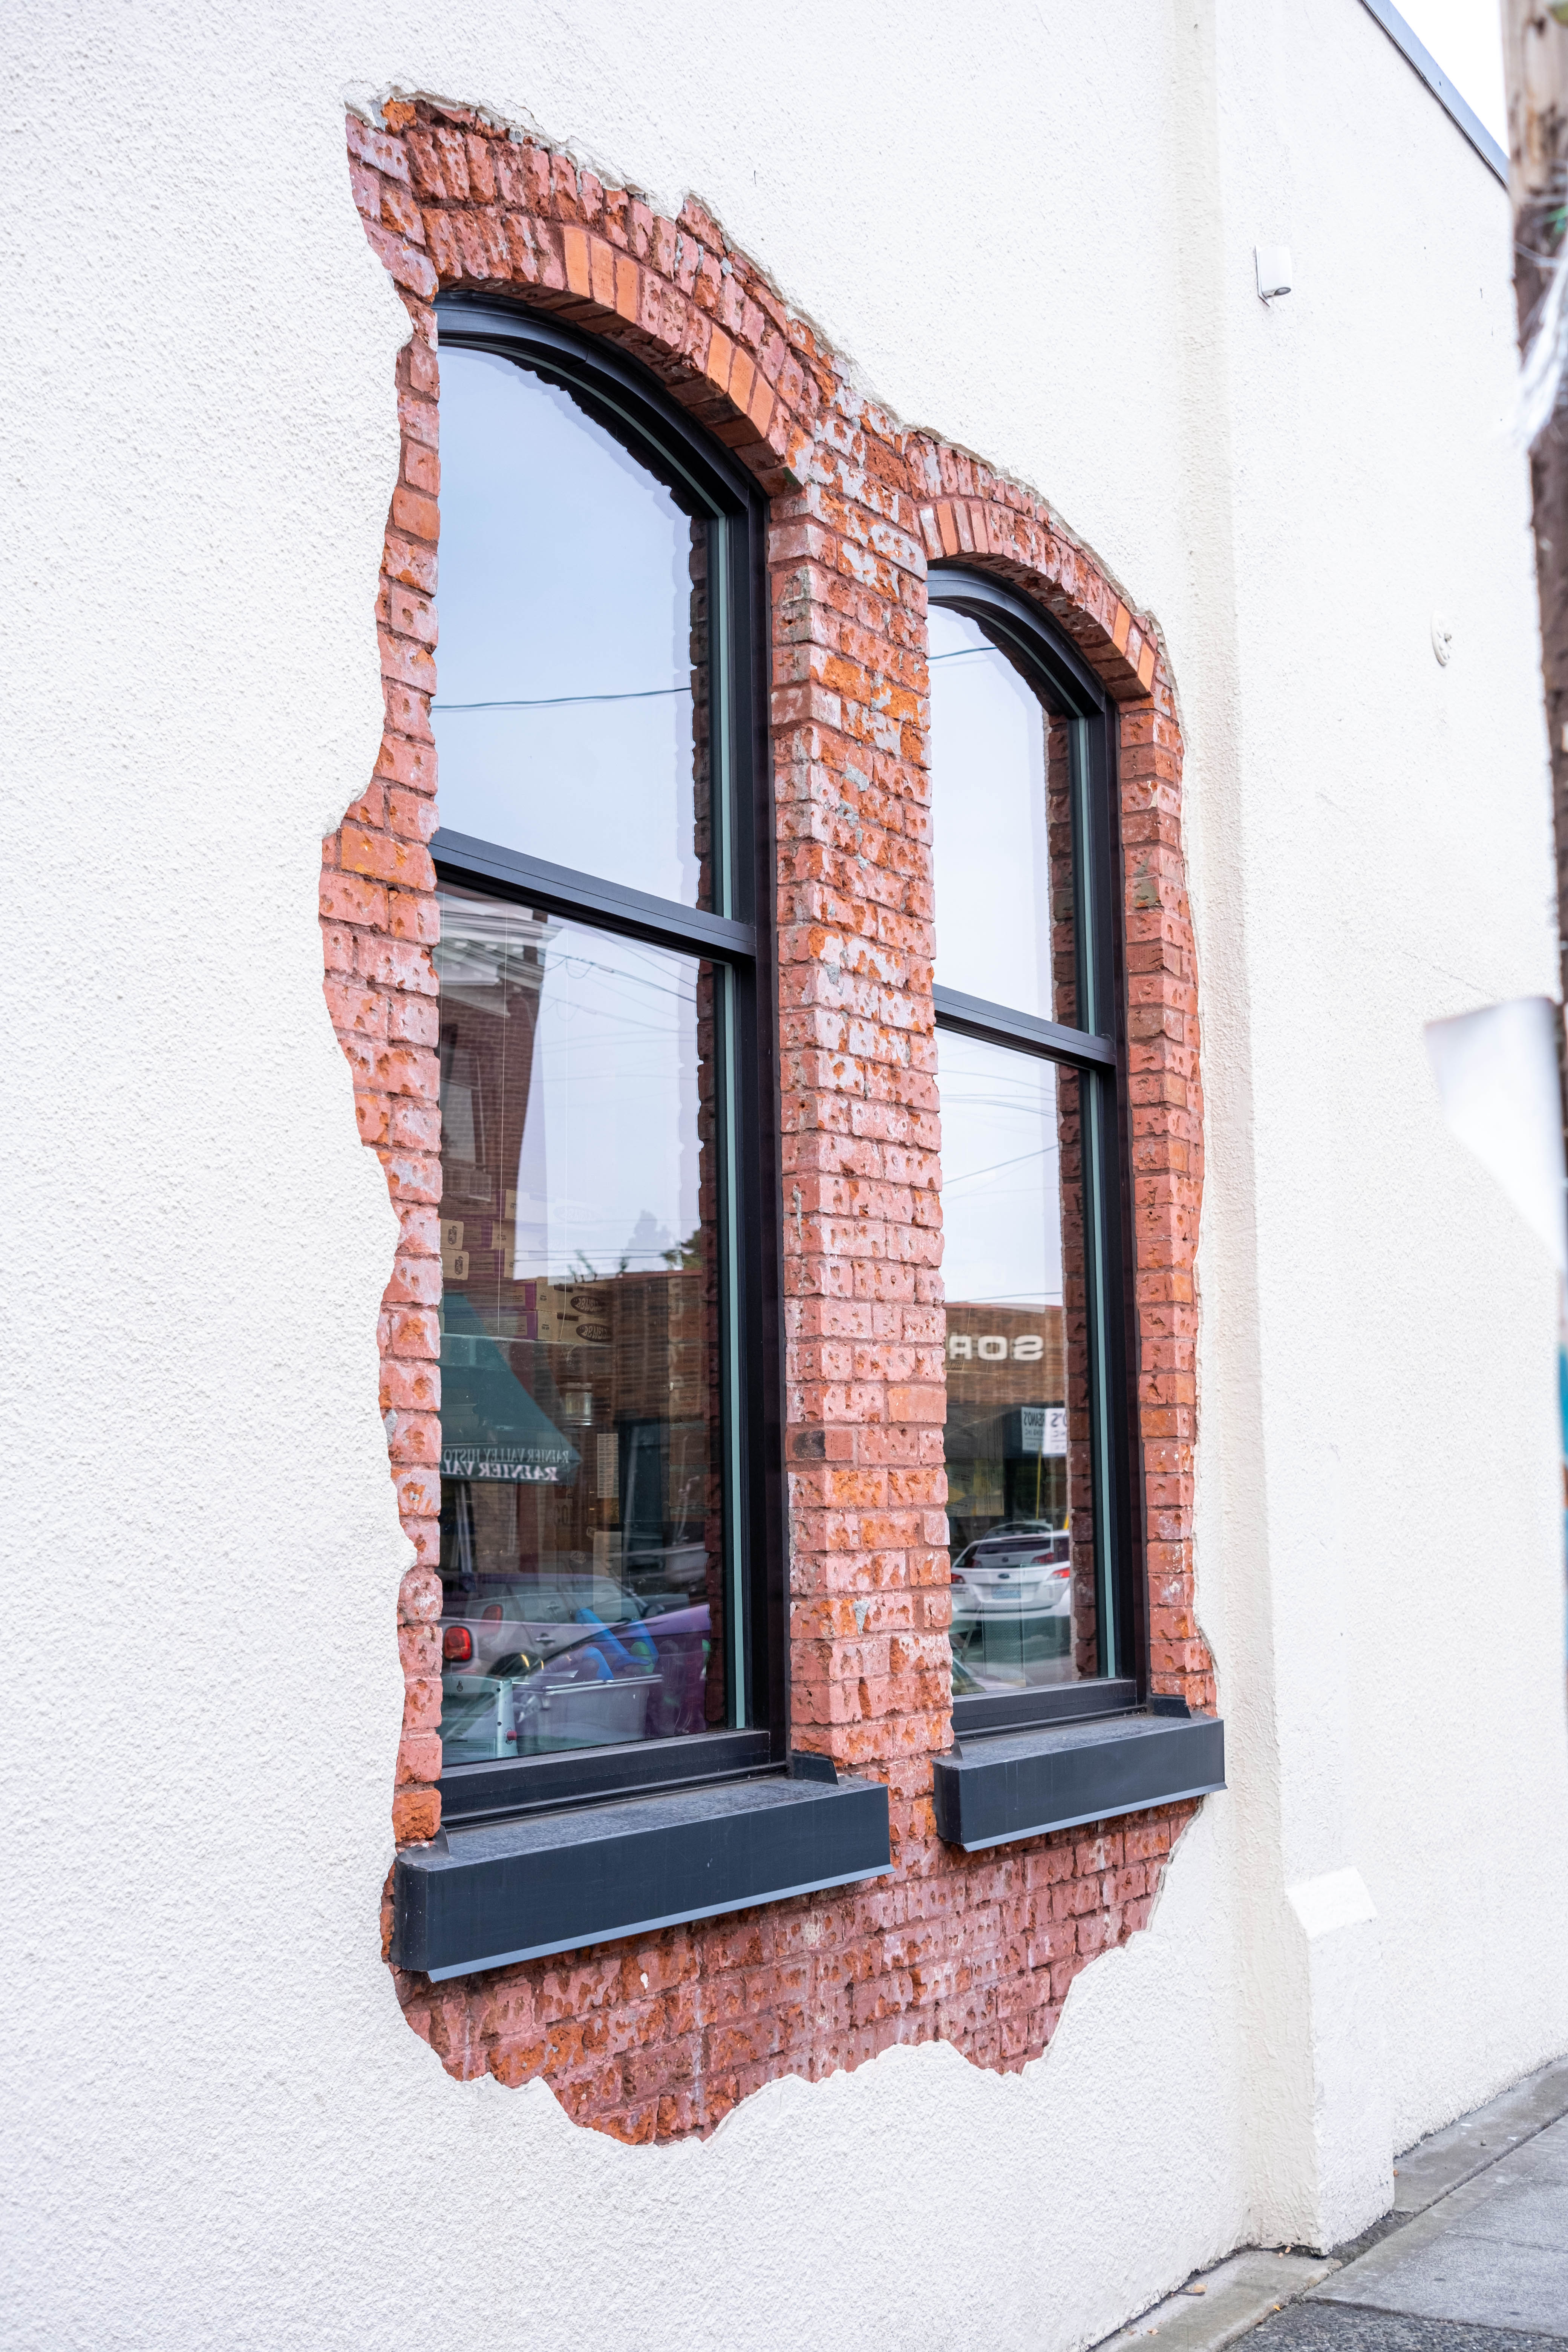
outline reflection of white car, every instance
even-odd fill
[[[1004,1529],[975,1540],[961,1553],[952,1568],[952,1625],[954,1635],[993,1628],[999,1623],[1023,1625],[1071,1618],[1072,1576],[1069,1537],[1065,1529],[1038,1527]]]
[[[710,1556],[705,1543],[695,1542],[647,1549],[630,1548],[622,1554],[621,1566],[626,1572],[637,1574],[645,1582],[652,1579],[674,1591],[696,1592],[699,1588],[706,1589]]]

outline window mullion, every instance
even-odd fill
[[[442,828],[433,837],[430,851],[439,871],[451,880],[493,891],[499,884],[521,902],[570,914],[610,930],[645,938],[683,952],[754,959],[757,942],[754,925],[637,892]]]
[[[938,986],[933,992],[937,1024],[1010,1049],[1021,1050],[1076,1066],[1115,1067],[1116,1049],[1111,1039],[1043,1020]]]

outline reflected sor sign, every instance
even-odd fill
[[[1019,1362],[1035,1362],[1042,1360],[1044,1352],[1043,1336],[1037,1333],[1020,1334],[1010,1340],[1004,1335],[985,1335],[975,1338],[969,1334],[954,1332],[949,1335],[947,1346],[949,1362],[973,1361],[1000,1362],[1009,1360]]]

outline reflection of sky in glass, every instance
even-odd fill
[[[637,942],[624,941],[563,921],[547,952],[529,1102],[518,1173],[516,1263],[519,1278],[656,1270],[698,1224],[696,960]]]
[[[939,1033],[942,1150],[943,1282],[948,1303],[1059,1304],[1063,1295],[1056,1068],[1046,1061],[965,1038],[945,1029]]]
[[[1052,1017],[1046,791],[1046,719],[1040,702],[1010,664],[968,617],[934,604],[930,612],[933,842],[938,982],[961,992],[1046,1018]]]
[[[441,510],[438,679],[434,724],[439,753],[440,814],[444,826],[689,904],[695,903],[699,874],[693,840],[690,523],[669,493],[560,388],[495,356],[449,348],[441,353]]]
[[[699,1224],[697,960],[582,927],[563,919],[467,901],[453,893],[443,899],[443,938],[437,955],[443,992],[483,1009],[485,988],[498,989],[503,970],[514,988],[524,977],[523,947],[538,947],[543,962],[527,1105],[516,1178],[515,1277],[564,1280],[660,1269]]]

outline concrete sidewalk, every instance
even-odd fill
[[[1249,2352],[1563,2352],[1568,2341],[1568,2057],[1557,2061],[1399,2158],[1394,2209],[1360,2239],[1323,2258],[1254,2249],[1231,2256],[1108,2341],[1100,2352],[1217,2352],[1247,2336]]]
[[[1324,2306],[1317,2334],[1260,2332],[1258,2352],[1292,2342],[1376,2346],[1399,2340],[1367,2327],[1374,2314],[1398,2315],[1405,2320],[1450,2323],[1439,2332],[1451,2343],[1455,2322],[1479,2346],[1501,2330],[1561,2347],[1568,2341],[1568,2115],[1525,2140],[1312,2290],[1314,2301]]]

